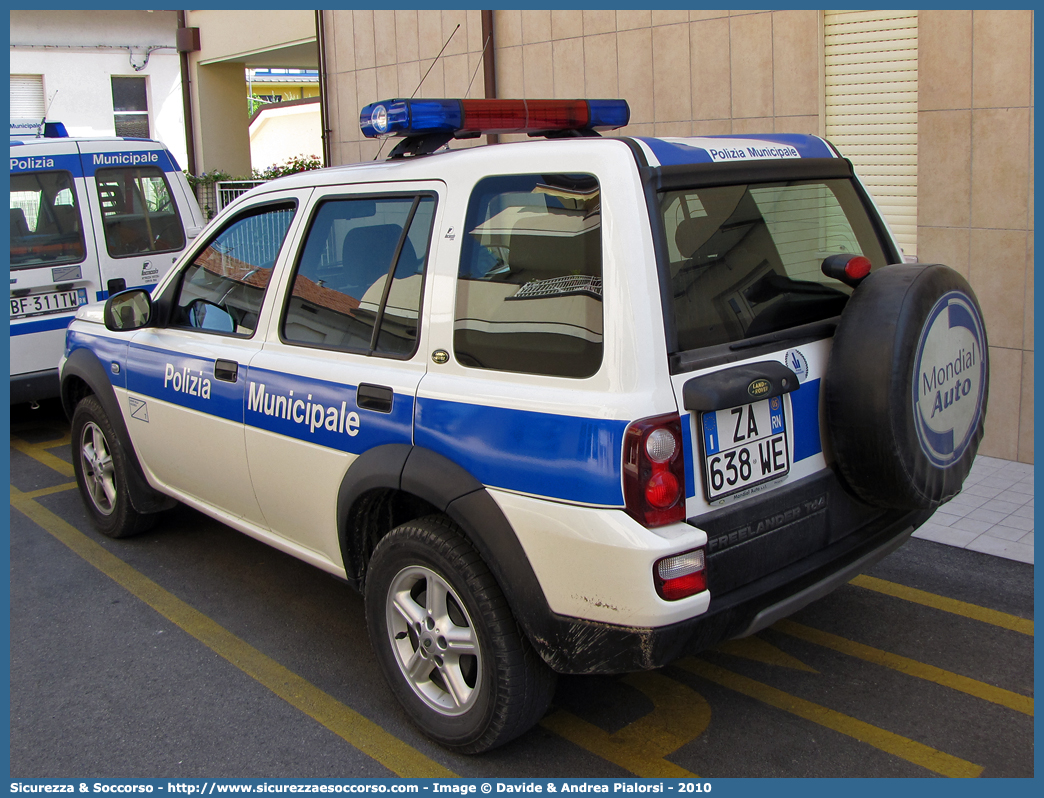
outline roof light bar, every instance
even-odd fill
[[[360,127],[366,137],[398,136],[409,137],[440,133],[451,133],[458,139],[491,133],[538,133],[573,130],[610,130],[625,126],[629,120],[629,108],[625,100],[500,100],[434,99],[393,99],[368,105],[360,112]]]
[[[46,122],[44,125],[44,138],[63,138],[70,137],[65,126],[62,122]]]

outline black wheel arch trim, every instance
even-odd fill
[[[126,455],[129,466],[128,480],[131,503],[135,510],[144,514],[153,513],[172,508],[176,505],[176,500],[158,491],[148,483],[134,447],[113,387],[101,362],[95,353],[86,348],[78,348],[70,354],[64,364],[61,374],[61,401],[66,415],[71,419],[75,407],[70,378],[75,377],[83,381],[98,400],[107,416],[118,438],[118,444]]]
[[[499,584],[517,620],[543,659],[552,664],[554,656],[547,642],[558,636],[553,633],[557,623],[530,562],[510,523],[482,483],[456,463],[430,449],[406,444],[386,444],[364,452],[350,465],[338,491],[337,508],[338,535],[344,559],[348,563],[348,524],[352,507],[366,492],[377,489],[400,490],[419,497],[450,517],[461,529],[480,554]]]
[[[368,451],[352,464],[342,483],[338,504],[342,546],[352,503],[370,489],[410,490],[446,514],[458,525],[482,557],[499,584],[518,623],[541,658],[556,672],[571,674],[612,674],[660,667],[687,652],[693,653],[745,632],[765,612],[822,583],[834,586],[837,571],[847,570],[856,559],[862,569],[886,554],[930,513],[889,512],[868,523],[860,534],[843,538],[826,549],[741,588],[713,598],[709,610],[702,615],[664,627],[646,628],[619,626],[556,614],[550,607],[530,563],[509,522],[489,492],[471,474],[443,456],[422,447],[394,443]]]

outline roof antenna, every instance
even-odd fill
[[[458,23],[447,39],[442,48],[419,82],[410,99],[413,99],[416,95],[424,81],[445,50],[455,34],[460,27],[460,23]],[[391,137],[385,137],[382,141],[379,149],[373,160],[375,161],[379,158],[385,143]]]
[[[468,97],[477,74],[483,63],[484,55],[492,38],[492,33],[487,38],[475,69],[474,71],[467,90],[464,96]]]
[[[58,92],[58,89],[56,89],[47,104],[44,115],[41,120],[41,121],[36,138],[40,138],[44,136],[45,130],[46,120],[49,114],[50,108]]]

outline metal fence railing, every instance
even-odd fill
[[[267,181],[261,180],[238,180],[234,181],[224,181],[216,183],[216,211],[219,212],[240,195],[257,186],[261,185]]]
[[[293,208],[276,206],[240,219],[221,234],[214,244],[224,255],[249,268],[270,269],[278,254],[294,214]]]

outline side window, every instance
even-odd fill
[[[403,197],[333,199],[322,203],[313,218],[296,271],[281,330],[285,342],[408,358],[416,349],[424,270],[435,207],[435,197],[422,195]]]
[[[156,167],[99,168],[95,176],[108,253],[114,258],[134,256],[139,254],[180,250],[184,247],[185,239],[180,217],[162,170]]]
[[[85,258],[85,246],[79,209],[76,204],[72,175],[65,171],[14,173],[10,179],[10,262],[13,269],[30,268],[79,262]]]
[[[183,271],[175,296],[170,325],[250,336],[255,331],[262,301],[275,262],[295,212],[295,203],[282,203],[244,212],[229,221]]]
[[[576,378],[590,377],[600,368],[603,348],[602,271],[599,186],[594,176],[578,175],[534,175],[486,178],[476,185],[468,207],[457,286],[454,335],[455,356],[464,366],[505,371]]]

